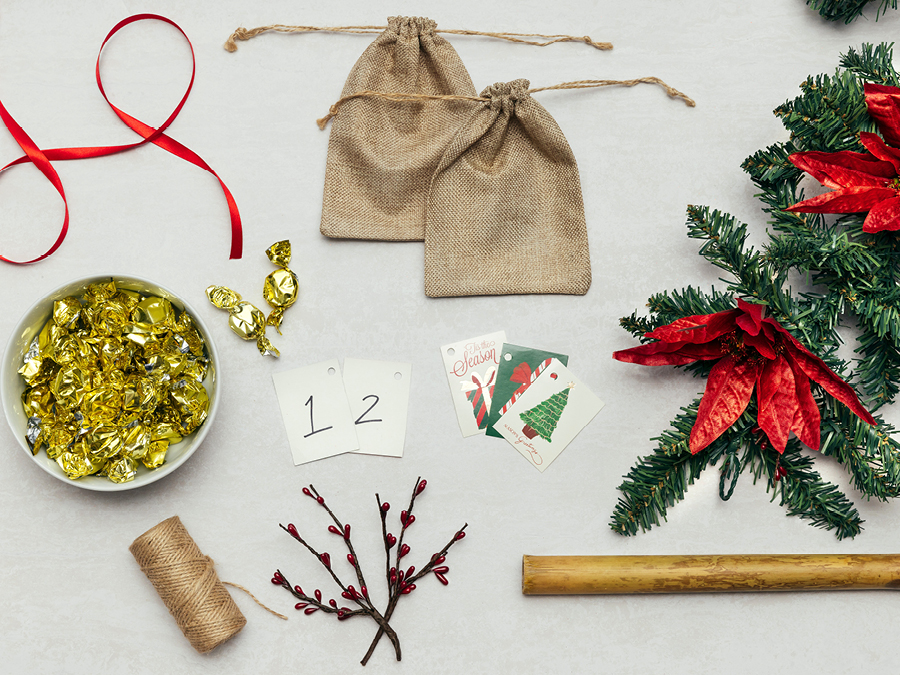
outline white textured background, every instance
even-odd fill
[[[381,564],[374,490],[399,507],[418,474],[430,480],[409,539],[415,565],[467,520],[470,534],[449,556],[451,586],[424,581],[391,620],[404,645],[404,661],[398,665],[383,642],[367,668],[376,673],[567,672],[895,673],[896,597],[884,592],[542,598],[521,596],[521,555],[528,554],[900,553],[900,504],[867,503],[850,487],[842,468],[823,458],[815,466],[846,489],[867,522],[864,534],[845,542],[791,517],[745,474],[728,504],[718,500],[716,471],[707,472],[662,527],[630,539],[617,536],[607,526],[622,475],[653,446],[650,441],[703,386],[682,372],[615,363],[609,353],[636,344],[616,323],[657,291],[713,283],[718,275],[685,236],[685,205],[708,203],[750,223],[754,242],[763,241],[765,220],[740,161],[758,149],[787,137],[771,110],[794,95],[806,75],[832,71],[848,46],[896,39],[900,12],[849,26],[826,24],[800,0],[760,0],[740,3],[575,1],[535,2],[236,2],[6,0],[0,10],[0,100],[41,147],[127,143],[136,139],[103,102],[92,77],[98,47],[111,26],[131,13],[164,13],[183,27],[197,50],[197,85],[169,134],[203,156],[231,188],[244,218],[245,259],[228,261],[228,215],[219,186],[210,175],[153,146],[108,158],[56,164],[70,199],[70,237],[51,259],[31,267],[0,266],[0,340],[35,299],[72,278],[116,271],[150,277],[190,300],[213,328],[222,357],[223,393],[218,419],[200,451],[179,471],[152,486],[120,494],[94,494],[53,480],[36,468],[7,428],[0,429],[0,671],[12,673],[185,673],[354,672],[376,628],[364,618],[347,623],[293,612],[291,598],[267,581],[277,565],[305,587],[326,583],[316,563],[276,526],[293,520],[319,544],[336,550],[318,510],[299,491],[312,481],[354,530],[363,563],[374,578]],[[612,53],[566,43],[541,49],[482,38],[450,37],[478,88],[523,76],[539,87],[575,79],[659,76],[698,101],[691,110],[654,87],[537,94],[565,132],[580,164],[595,279],[588,296],[427,299],[422,290],[423,245],[328,241],[317,232],[328,136],[314,125],[340,93],[346,74],[373,36],[335,35],[261,36],[229,55],[221,45],[235,27],[268,24],[381,24],[392,14],[425,14],[447,28],[586,34],[616,44]],[[461,439],[440,364],[439,345],[500,329],[514,342],[569,353],[571,367],[606,403],[605,409],[542,476],[499,438]],[[276,403],[271,373],[335,357],[410,360],[414,373],[405,457],[401,460],[347,455],[294,468]],[[224,578],[244,584],[292,618],[285,624],[236,594],[249,623],[238,637],[205,657],[192,651],[126,549],[137,534],[177,513]],[[104,81],[112,101],[153,126],[165,118],[181,96],[189,74],[188,47],[172,28],[145,21],[119,32],[103,56]],[[225,315],[206,303],[203,289],[211,283],[230,285],[258,303],[262,279],[271,269],[263,250],[290,237],[303,290],[300,302],[287,314],[280,361],[264,359],[228,332]],[[8,171],[0,181],[0,253],[20,259],[42,253],[54,239],[63,213],[57,194],[32,166]],[[0,130],[0,157],[7,162],[20,154],[12,138]]]

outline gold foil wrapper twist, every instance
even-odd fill
[[[174,516],[155,526],[134,540],[129,549],[143,572],[151,582],[184,635],[198,652],[207,653],[237,634],[247,621],[216,574],[213,561],[202,553],[178,517]]]
[[[214,306],[229,312],[229,325],[232,331],[244,340],[255,340],[261,355],[279,357],[280,353],[265,335],[266,327],[266,319],[262,312],[250,303],[243,300],[240,294],[226,287],[211,285],[206,290],[207,297]]]
[[[202,383],[210,366],[205,344],[188,312],[178,312],[168,299],[121,288],[111,280],[86,287],[81,298],[71,296],[55,301],[51,316],[23,356],[24,365],[18,371],[27,384],[21,400],[27,416],[26,440],[35,455],[43,446],[71,480],[96,473],[120,484],[135,479],[140,464],[153,470],[164,463],[168,445],[177,443],[201,426],[209,411],[209,396]]]
[[[280,268],[269,274],[264,281],[263,295],[268,304],[273,308],[266,321],[267,325],[273,325],[281,335],[280,327],[285,310],[296,302],[299,292],[299,284],[296,274],[287,267],[291,259],[291,243],[287,240],[283,240],[272,245],[266,252],[269,260]]]

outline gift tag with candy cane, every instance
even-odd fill
[[[293,458],[294,464],[297,465],[359,449],[357,437],[337,358],[327,361],[272,375]]]
[[[503,437],[493,426],[499,419],[530,386],[550,363],[554,357],[564,365],[568,364],[568,356],[551,352],[508,344],[503,344],[491,406],[488,416],[486,435],[497,437]]]
[[[495,424],[495,429],[542,473],[575,437],[596,415],[604,405],[573,373],[554,358],[527,390],[510,407]]]
[[[504,330],[441,347],[443,362],[462,435],[468,437],[482,432],[486,428],[500,355],[500,349],[506,339]]]
[[[403,456],[406,428],[410,386],[411,364],[372,360],[344,358],[343,379],[359,444],[357,453],[397,457]]]

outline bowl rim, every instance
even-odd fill
[[[43,294],[25,310],[10,334],[0,364],[0,397],[7,422],[19,445],[31,460],[47,473],[69,485],[98,492],[119,492],[138,488],[155,482],[170,474],[186,462],[195,452],[207,435],[219,406],[221,379],[219,355],[210,329],[191,303],[165,286],[151,279],[133,274],[113,274],[82,276],[60,285]],[[19,418],[13,411],[12,405],[21,406],[20,396],[14,401],[7,400],[6,384],[12,376],[21,380],[17,366],[11,374],[12,350],[18,351],[16,344],[26,327],[26,319],[53,296],[63,290],[79,286],[83,288],[109,279],[155,288],[162,292],[162,296],[174,302],[183,312],[187,310],[204,337],[210,362],[210,370],[204,382],[211,384],[210,399],[210,408],[203,423],[191,436],[190,446],[171,462],[167,462],[158,468],[139,474],[137,479],[124,483],[117,483],[93,475],[71,480],[52,460],[48,462],[41,461],[40,454],[33,455],[22,434],[18,432]]]

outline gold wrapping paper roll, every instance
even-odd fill
[[[900,589],[900,555],[886,554],[796,554],[774,555],[758,555],[568,556],[523,556],[523,594],[532,595],[715,592],[871,589]]]
[[[185,636],[199,653],[208,652],[237,634],[246,625],[246,620],[217,576],[211,559],[203,554],[176,515],[155,526],[137,538],[129,548],[142,570],[154,586]]]

